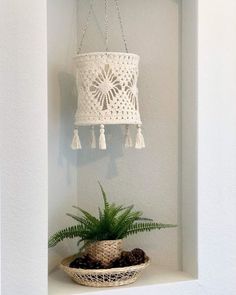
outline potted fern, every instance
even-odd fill
[[[104,206],[103,209],[99,208],[98,216],[94,216],[80,207],[72,206],[81,212],[81,216],[68,213],[66,213],[78,223],[75,225],[57,232],[49,238],[49,247],[53,247],[65,239],[79,238],[78,244],[79,246],[80,252],[84,249],[91,259],[98,261],[105,267],[120,256],[122,251],[122,240],[132,235],[153,230],[175,227],[177,225],[159,223],[155,222],[151,219],[143,217],[143,213],[140,211],[135,211],[133,205],[126,207],[122,205],[117,205],[114,203],[109,203],[102,185],[99,183],[102,193]]]

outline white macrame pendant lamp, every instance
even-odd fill
[[[138,90],[137,85],[138,75],[139,55],[128,53],[127,44],[124,35],[123,25],[121,19],[120,10],[118,4],[118,0],[114,0],[117,11],[126,52],[122,53],[108,51],[108,31],[107,0],[105,0],[105,16],[106,38],[106,51],[80,54],[90,18],[92,12],[94,0],[91,0],[87,21],[85,25],[78,52],[75,58],[76,70],[76,80],[78,95],[78,101],[77,110],[75,116],[75,126],[74,135],[71,146],[73,150],[82,149],[78,130],[79,126],[91,126],[91,148],[98,148],[102,150],[107,149],[105,130],[105,125],[110,124],[120,124],[125,126],[124,146],[128,148],[133,146],[133,141],[130,132],[130,125],[137,125],[137,132],[134,147],[140,149],[145,147],[144,139],[142,134],[141,127],[142,123],[140,117],[138,99]],[[100,128],[100,134],[98,142],[96,140],[94,128],[97,124]]]

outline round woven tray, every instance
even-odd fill
[[[124,285],[129,284],[135,282],[142,272],[150,263],[150,259],[146,256],[146,262],[142,264],[126,267],[119,268],[103,269],[95,269],[97,270],[89,269],[82,269],[72,268],[68,265],[77,257],[74,255],[64,259],[61,263],[60,267],[77,283],[82,285],[94,287],[111,287]]]

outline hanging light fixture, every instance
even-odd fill
[[[84,39],[87,31],[93,8],[94,0],[91,0],[88,14],[75,60],[76,70],[76,82],[78,94],[78,101],[77,110],[75,116],[75,124],[74,135],[71,146],[73,150],[82,149],[79,136],[79,126],[90,126],[91,130],[91,148],[98,148],[105,151],[106,146],[105,126],[114,124],[125,125],[125,133],[124,144],[126,148],[133,146],[133,142],[130,132],[130,125],[137,125],[137,133],[134,147],[140,149],[145,147],[144,139],[142,134],[141,127],[142,123],[140,118],[138,98],[138,90],[137,86],[138,74],[139,56],[128,52],[128,48],[120,12],[118,0],[114,0],[116,8],[125,49],[122,53],[108,51],[108,17],[107,10],[108,0],[105,0],[105,34],[106,52],[81,53]],[[96,125],[100,126],[100,131],[99,142],[97,145],[94,129]]]

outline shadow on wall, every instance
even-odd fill
[[[62,166],[66,158],[68,174],[67,172],[68,182],[70,178],[69,166],[74,165],[78,167],[83,166],[101,159],[108,156],[109,160],[107,168],[107,178],[109,179],[118,175],[116,160],[124,155],[123,151],[124,133],[121,126],[117,125],[111,126],[112,125],[105,126],[107,150],[98,150],[99,126],[95,126],[95,133],[97,145],[97,149],[90,149],[90,127],[88,126],[79,127],[79,132],[82,148],[81,150],[73,151],[70,146],[72,140],[74,124],[74,117],[77,106],[77,95],[75,78],[71,73],[63,72],[59,72],[58,77],[60,93],[60,139],[59,164]],[[75,158],[75,152],[77,156]]]

